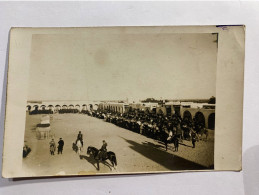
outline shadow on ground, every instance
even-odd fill
[[[205,167],[196,163],[167,152],[160,149],[163,146],[151,143],[152,142],[145,142],[141,144],[138,143],[134,141],[126,139],[122,137],[121,138],[123,139],[131,145],[130,148],[153,161],[161,165],[170,170],[199,170],[210,169],[207,167]]]
[[[92,155],[88,156],[84,155],[80,155],[80,159],[84,159],[94,166],[98,171],[98,167],[97,162]],[[112,170],[112,165],[110,164],[106,161],[99,161],[100,164],[102,164],[106,166],[111,170]]]

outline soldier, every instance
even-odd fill
[[[64,143],[64,142],[61,137],[58,143],[58,154],[61,153],[62,154]]]
[[[197,135],[193,130],[191,136],[192,134],[192,140],[193,148],[195,148],[196,139]]]
[[[100,160],[104,160],[106,156],[107,150],[107,144],[105,140],[103,140],[103,144],[100,150],[98,151],[100,151],[99,154],[99,158]]]
[[[54,155],[55,149],[56,147],[54,139],[53,138],[49,144],[50,144],[50,154],[53,155]]]

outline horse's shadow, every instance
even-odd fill
[[[191,147],[192,149],[192,146],[184,144],[185,143],[179,143],[179,145],[182,145],[187,147]]]
[[[80,155],[80,159],[84,159],[86,160],[91,164],[98,170],[100,169],[99,167],[99,163],[101,163],[108,167],[111,171],[112,169],[112,165],[106,161],[100,161],[96,160],[92,154],[90,156],[84,155]]]

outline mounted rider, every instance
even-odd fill
[[[80,130],[78,136],[77,134],[77,139],[75,143],[77,143],[77,142],[79,139],[82,145],[83,148],[83,135]]]
[[[105,140],[103,140],[103,143],[101,149],[99,151],[98,158],[101,160],[105,159],[107,154],[107,144]]]

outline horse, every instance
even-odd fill
[[[87,148],[87,152],[88,156],[90,154],[92,154],[97,163],[97,170],[99,170],[99,163],[100,159],[98,155],[99,155],[99,150],[97,148],[90,146]],[[108,151],[107,154],[104,159],[101,160],[103,161],[107,161],[105,160],[109,159],[114,169],[116,170],[117,162],[115,153],[111,151]]]
[[[180,135],[171,135],[173,136],[165,137],[164,137],[163,141],[165,145],[166,149],[166,152],[168,148],[168,144],[173,143],[174,145],[174,150],[175,152],[178,151]]]
[[[77,154],[78,148],[75,142],[73,142],[72,144],[72,148]]]
[[[82,148],[82,144],[80,140],[77,140],[76,144],[77,148],[77,152],[79,155],[79,157],[82,149],[80,148]]]

